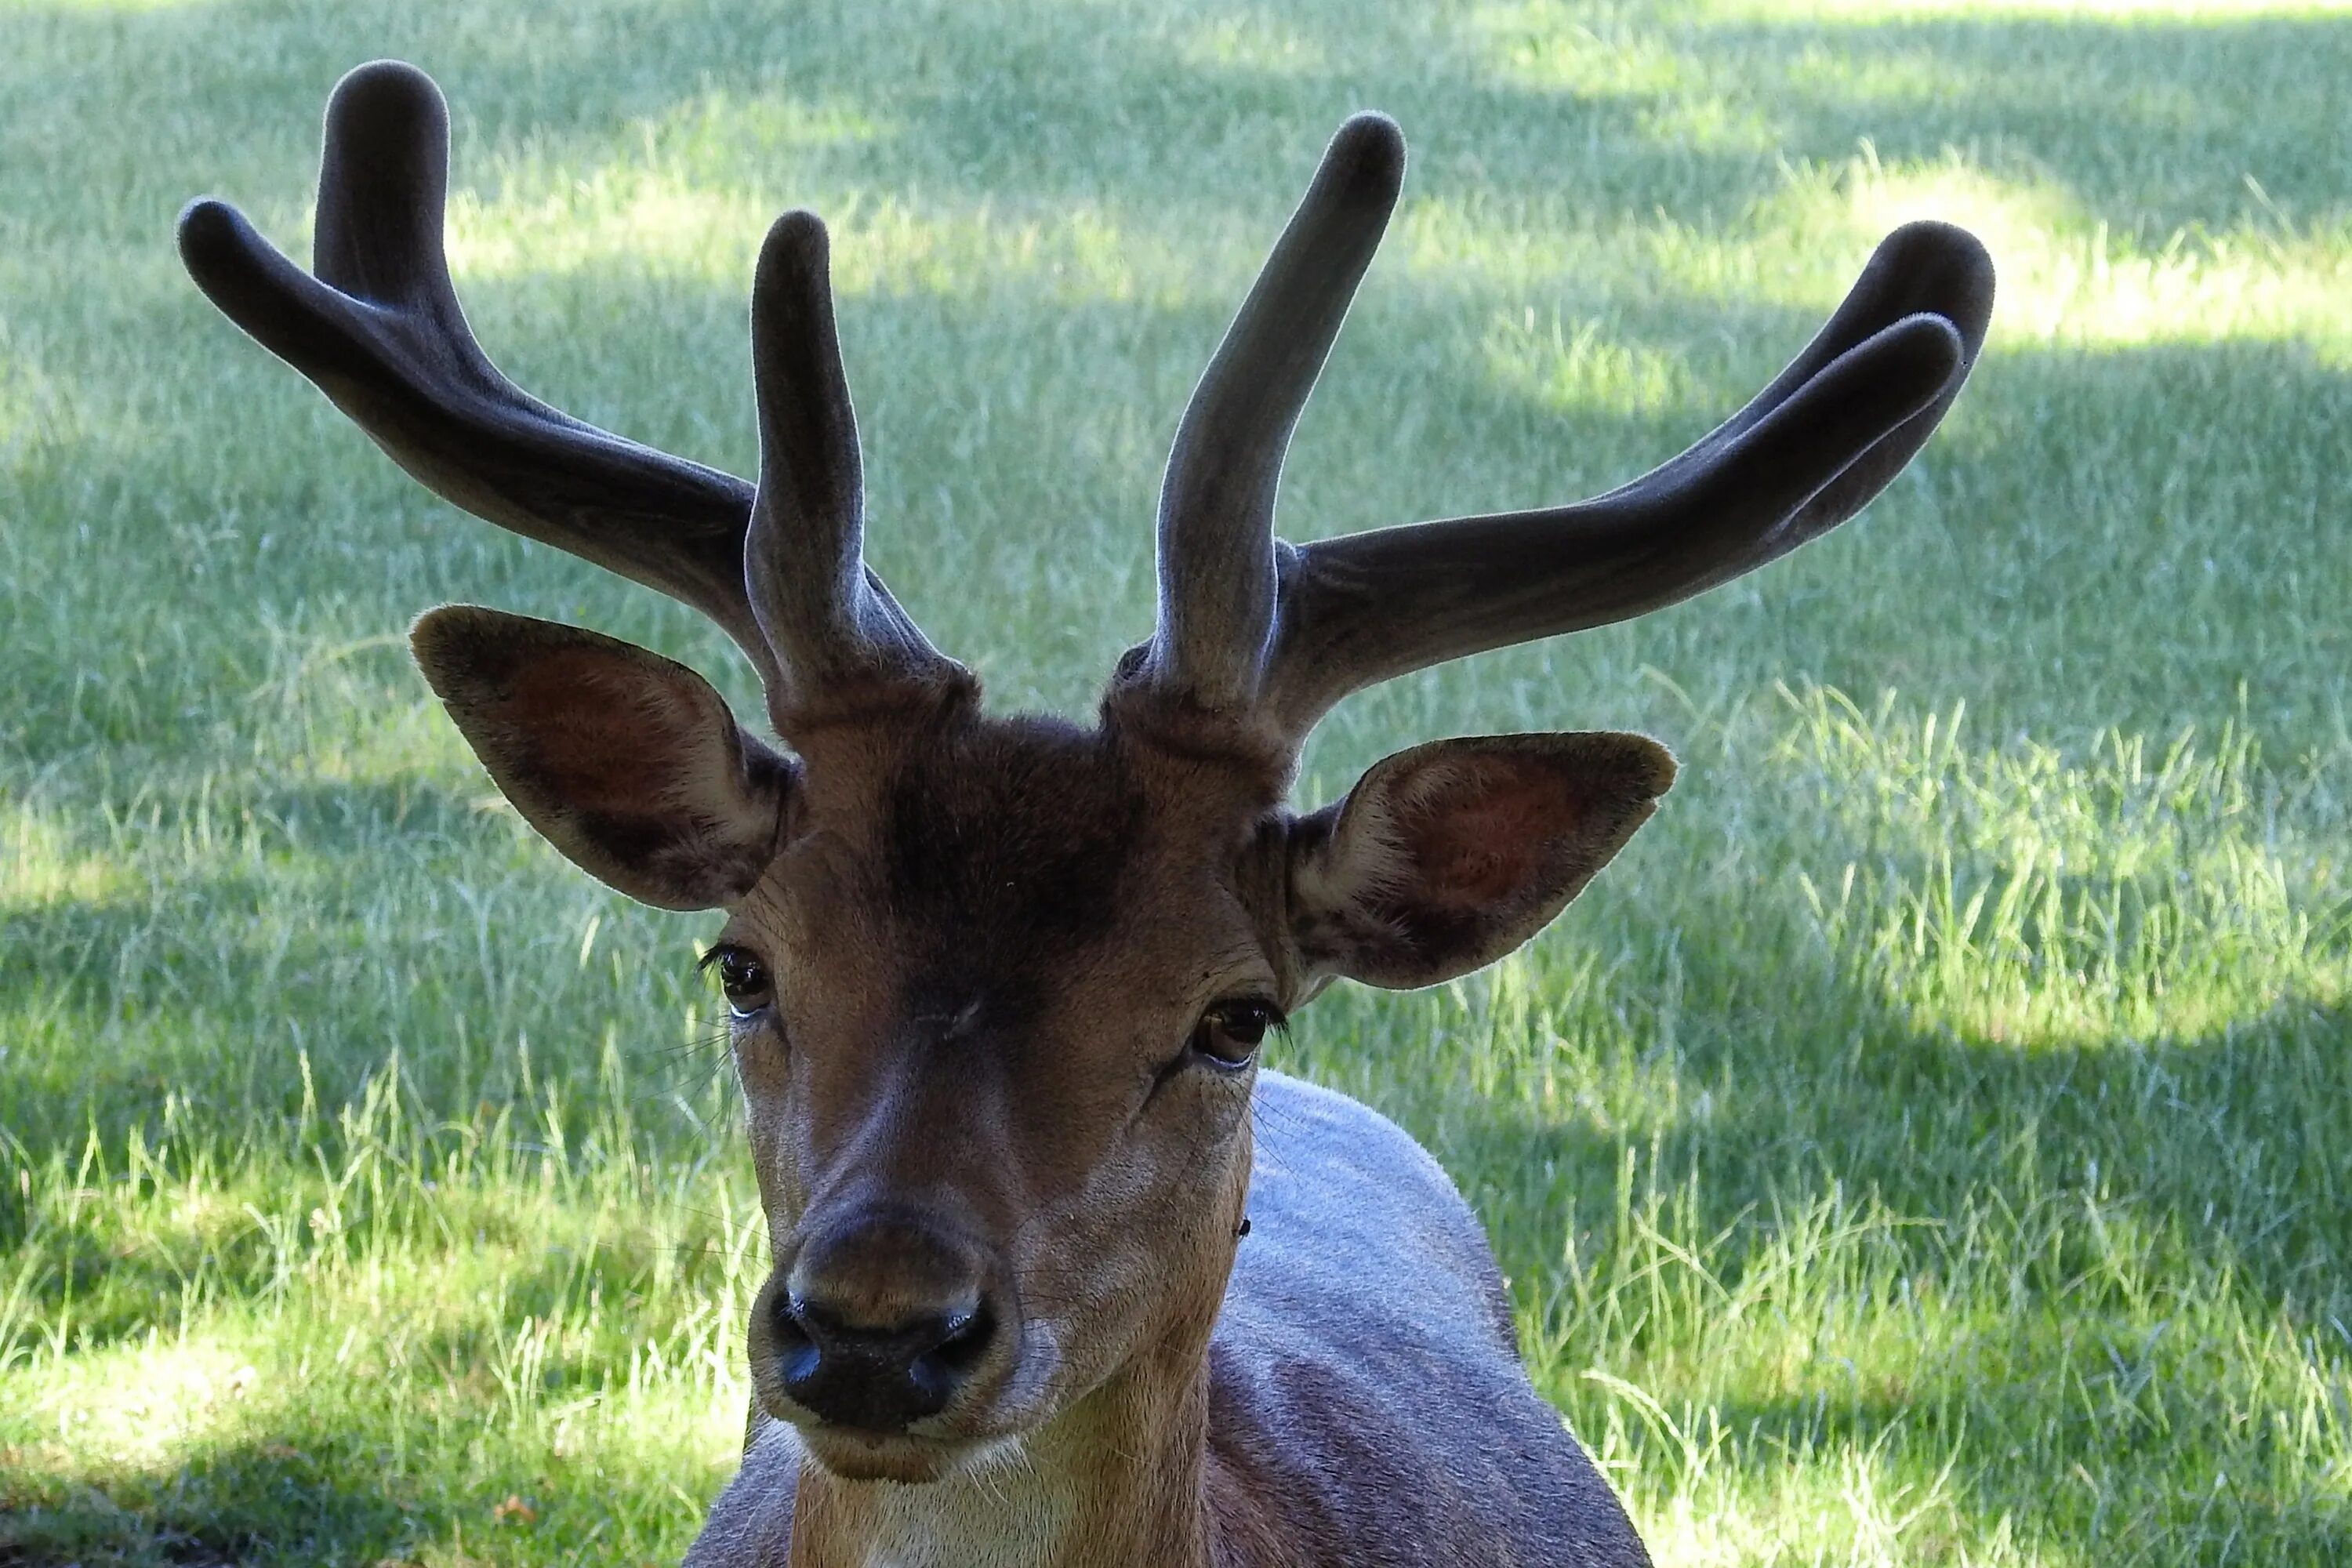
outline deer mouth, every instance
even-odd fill
[[[992,1457],[1019,1447],[1023,1423],[1007,1405],[1005,1385],[1016,1381],[1009,1366],[976,1387],[966,1387],[947,1409],[924,1418],[887,1424],[891,1413],[853,1404],[835,1414],[822,1413],[794,1399],[788,1390],[790,1354],[770,1347],[753,1354],[751,1364],[761,1408],[769,1417],[794,1427],[807,1455],[831,1474],[851,1480],[887,1480],[913,1484],[942,1479],[986,1465]]]
[[[841,1479],[864,1482],[887,1481],[907,1485],[929,1484],[981,1468],[1020,1447],[1018,1437],[958,1439],[901,1432],[867,1431],[827,1423],[795,1425],[805,1454],[828,1473]]]

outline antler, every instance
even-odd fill
[[[1822,333],[1760,395],[1693,447],[1631,485],[1575,506],[1412,525],[1292,548],[1273,537],[1273,512],[1285,448],[1395,204],[1404,165],[1402,137],[1384,117],[1360,114],[1345,124],[1188,406],[1163,482],[1160,521],[1160,613],[1153,639],[1122,663],[1119,688],[1272,729],[1291,746],[1347,692],[1439,661],[1643,614],[1759,567],[1858,512],[1917,451],[1959,391],[1983,342],[1994,291],[1990,262],[1972,236],[1941,224],[1913,224],[1887,238]],[[311,277],[277,252],[228,205],[194,202],[180,220],[181,253],[199,286],[232,320],[310,379],[407,471],[463,509],[673,595],[719,623],[760,668],[779,728],[813,720],[834,696],[965,684],[862,562],[863,492],[855,422],[834,330],[823,225],[799,212],[779,220],[761,249],[752,331],[761,443],[761,487],[593,428],[528,395],[497,371],[473,339],[449,279],[441,239],[447,157],[446,108],[429,78],[397,62],[377,62],[347,75],[330,100]]]
[[[1253,700],[1277,605],[1273,518],[1281,468],[1291,435],[1381,239],[1402,182],[1404,149],[1401,132],[1387,117],[1367,113],[1350,118],[1334,137],[1312,184],[1191,398],[1163,479],[1159,521],[1160,618],[1143,668],[1144,679],[1213,710]]]
[[[950,670],[861,561],[856,441],[824,292],[822,229],[815,229],[815,311],[772,310],[754,351],[762,405],[762,479],[782,489],[762,500],[741,479],[592,427],[531,397],[496,370],[473,337],[449,279],[442,238],[449,134],[444,99],[424,72],[382,60],[352,70],[337,86],[328,106],[314,242],[314,277],[301,272],[225,202],[197,200],[181,216],[178,242],[196,284],[237,325],[302,373],[411,475],[463,510],[668,594],[714,620],[753,659],[777,707],[805,707],[816,684],[855,671]],[[747,573],[747,533],[765,541]],[[770,253],[782,252],[788,217],[771,237]],[[822,343],[787,342],[797,331],[821,332]],[[881,639],[878,653],[854,645],[864,636]]]
[[[751,317],[761,457],[759,489],[743,558],[755,616],[785,669],[785,685],[771,688],[770,704],[781,730],[813,721],[826,691],[895,687],[925,689],[970,679],[961,668],[938,652],[862,561],[863,501],[862,468],[854,412],[840,358],[829,287],[827,231],[814,216],[795,210],[776,220],[763,246],[755,277]]]
[[[1362,115],[1344,126],[1186,412],[1162,496],[1160,624],[1141,661],[1128,661],[1123,684],[1273,730],[1294,747],[1328,708],[1352,690],[1467,654],[1634,617],[1755,570],[1856,514],[1917,452],[1958,393],[1984,340],[1994,292],[1990,260],[1972,235],[1943,224],[1913,223],[1885,240],[1844,303],[1805,352],[1745,408],[1684,453],[1628,486],[1578,505],[1404,526],[1292,548],[1271,536],[1274,491],[1283,448],[1382,227],[1401,178],[1403,148],[1388,121]]]

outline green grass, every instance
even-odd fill
[[[744,1402],[739,1321],[759,1271],[754,1195],[692,950],[710,922],[635,909],[572,872],[501,807],[403,658],[406,620],[449,597],[579,620],[683,657],[747,699],[747,672],[687,613],[434,503],[196,297],[168,249],[172,214],[199,190],[237,198],[283,244],[304,240],[319,105],[344,67],[396,53],[436,72],[456,108],[455,261],[478,332],[520,381],[591,419],[748,472],[747,276],[765,221],[798,203],[834,221],[843,331],[866,436],[875,561],[941,644],[985,669],[998,704],[1079,708],[1150,616],[1152,487],[1181,403],[1333,125],[1366,104],[1398,115],[1416,150],[1405,205],[1293,455],[1284,526],[1297,536],[1595,491],[1678,449],[1794,353],[1887,226],[1928,213],[1977,226],[2003,269],[1994,338],[1948,428],[1860,523],[1763,574],[1634,626],[1475,660],[1354,700],[1318,738],[1300,795],[1328,800],[1383,751],[1451,731],[1620,725],[1664,736],[1687,765],[1662,816],[1551,933],[1486,976],[1422,995],[1335,993],[1305,1015],[1281,1064],[1360,1094],[1422,1135],[1473,1196],[1512,1277],[1533,1374],[1605,1462],[1664,1563],[2339,1563],[2352,1560],[2352,13],[2323,5],[1942,3],[1374,4],[580,0],[543,16],[444,0],[11,3],[0,27],[0,1564],[631,1563],[675,1558],[730,1466]]]

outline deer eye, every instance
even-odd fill
[[[1281,1026],[1281,1014],[1270,1004],[1255,1000],[1230,1000],[1216,1004],[1203,1014],[1190,1041],[1190,1049],[1215,1067],[1232,1070],[1248,1066],[1269,1029]]]
[[[751,952],[738,946],[723,945],[714,949],[703,962],[717,970],[730,1011],[737,1018],[747,1018],[768,1006],[773,1001],[772,979],[765,965]]]

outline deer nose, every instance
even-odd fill
[[[949,1313],[929,1314],[896,1327],[879,1330],[847,1326],[814,1304],[787,1293],[778,1302],[784,1391],[794,1402],[827,1422],[868,1431],[898,1431],[945,1408],[985,1349],[992,1329],[990,1318],[979,1306]]]
[[[895,1431],[944,1410],[988,1350],[995,1328],[973,1251],[922,1223],[878,1215],[833,1230],[806,1245],[771,1304],[783,1390],[796,1404],[826,1422],[870,1431]]]

